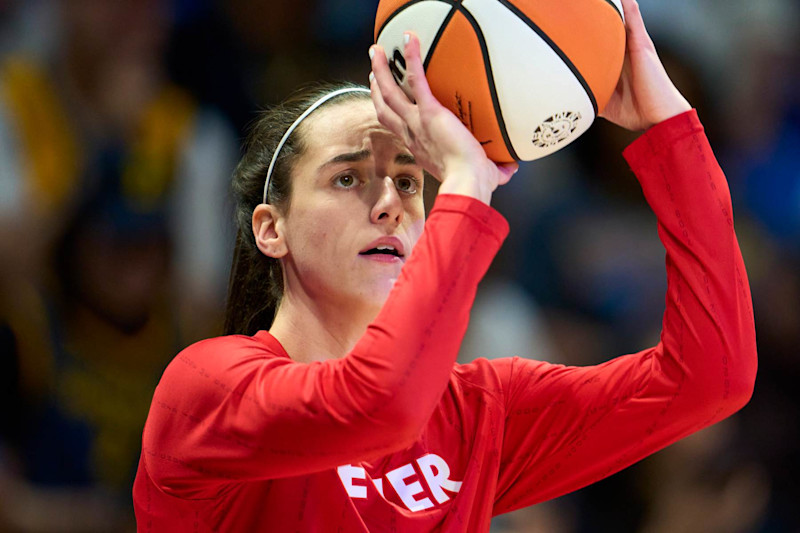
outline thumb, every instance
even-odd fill
[[[510,163],[501,163],[496,165],[500,175],[500,177],[498,180],[498,185],[503,185],[509,182],[512,177],[519,169],[519,164],[516,162],[512,162]]]

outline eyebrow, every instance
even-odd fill
[[[365,160],[372,156],[372,152],[369,150],[362,150],[360,151],[340,154],[332,158],[320,166],[320,169],[333,164],[345,162],[347,163],[360,162]],[[418,165],[413,155],[405,153],[400,153],[395,156],[394,163],[398,165]]]

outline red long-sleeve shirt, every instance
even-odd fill
[[[668,290],[660,344],[592,367],[570,367],[517,358],[454,364],[477,287],[509,228],[496,211],[468,197],[440,195],[424,230],[382,310],[353,351],[341,359],[309,364],[295,363],[270,333],[210,339],[188,347],[169,365],[155,393],[144,432],[142,453],[133,493],[139,531],[232,531],[241,532],[326,531],[487,532],[491,516],[549,499],[592,483],[695,431],[734,413],[750,399],[756,370],[756,348],[749,287],[734,231],[729,191],[693,110],[653,127],[624,152],[658,218],[659,235],[667,251]]]

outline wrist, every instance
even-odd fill
[[[692,108],[688,101],[674,88],[675,93],[670,102],[664,104],[658,108],[654,114],[653,119],[650,126],[660,123],[691,110]]]
[[[461,161],[453,161],[446,165],[441,177],[440,194],[454,194],[472,197],[488,205],[490,204],[492,193],[496,187],[495,182],[489,172],[480,165],[471,164]]]
[[[466,196],[474,198],[488,205],[490,205],[492,191],[478,180],[470,177],[460,177],[452,176],[448,179],[444,180],[439,188],[439,194],[449,194]]]

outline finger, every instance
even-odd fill
[[[428,82],[426,78],[421,56],[421,46],[417,35],[413,31],[404,32],[404,38],[407,40],[404,48],[404,54],[406,61],[406,74],[409,87],[412,95],[417,104],[425,106],[436,100],[431,91]]]
[[[519,169],[519,164],[515,162],[508,163],[496,164],[497,168],[501,175],[501,177],[498,181],[498,185],[503,185],[507,183]]]
[[[375,77],[375,81],[380,91],[383,100],[392,111],[402,118],[407,119],[415,112],[414,106],[409,100],[407,96],[397,84],[392,76],[384,49],[379,45],[373,45],[370,49],[372,68]]]
[[[370,73],[370,80],[371,97],[379,122],[393,133],[401,137],[404,130],[404,122],[401,117],[396,114],[386,103],[379,86],[373,73]]]
[[[628,48],[633,49],[645,47],[654,47],[651,39],[646,29],[637,0],[622,0],[623,9],[625,17],[625,22]]]

